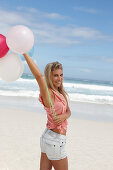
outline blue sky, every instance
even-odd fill
[[[106,1],[100,0],[90,1],[92,0],[32,0],[17,0],[19,1],[11,0],[0,0],[0,33],[5,35],[11,27],[19,24],[27,26],[33,31],[35,39],[34,52],[33,59],[42,71],[43,72],[45,65],[50,62],[57,61],[62,62],[64,69],[64,76],[69,77],[89,79],[113,81],[113,1],[111,0]],[[23,71],[27,72],[29,71],[26,63],[24,61],[25,70]]]

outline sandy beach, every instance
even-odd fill
[[[39,169],[40,161],[40,137],[45,128],[46,120],[46,114],[43,114],[44,110],[39,103],[35,109],[34,107],[36,100],[33,102],[32,100],[32,105],[31,109],[27,102],[25,107],[20,107],[22,100],[18,99],[17,104],[18,102],[18,108],[15,101],[11,107],[10,103],[12,99],[0,97],[0,170],[34,170]],[[111,123],[109,120],[110,118],[106,121],[101,121],[98,118],[94,120],[93,119],[87,120],[88,115],[90,116],[89,112],[93,112],[101,108],[99,112],[106,118],[105,113],[104,115],[103,109],[105,112],[110,109],[109,116],[110,116],[113,109],[113,107],[109,106],[102,106],[94,104],[72,103],[71,101],[72,115],[68,120],[67,141],[66,149],[69,162],[69,170],[113,170],[113,127],[112,116],[111,119]],[[82,115],[85,112],[85,108],[87,108],[87,112],[88,114],[84,119]],[[76,113],[81,110],[81,113]],[[19,106],[19,100],[21,101]],[[75,113],[75,117],[74,115],[73,111]],[[80,117],[77,115],[80,114]],[[6,102],[9,101],[9,103]]]

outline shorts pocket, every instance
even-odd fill
[[[60,144],[60,152],[61,156],[66,155],[66,149],[65,151],[66,141],[61,141]]]
[[[60,156],[60,143],[53,140],[45,139],[46,148],[46,152],[49,158],[50,157],[55,158]]]

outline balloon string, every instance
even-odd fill
[[[50,109],[52,114],[53,112],[53,118],[57,117],[56,116],[56,112],[55,109],[51,100],[50,94],[48,89],[45,77],[44,78],[45,82],[47,91],[48,93],[49,99]]]

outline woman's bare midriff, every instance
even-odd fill
[[[56,128],[50,130],[52,130],[52,131],[59,134],[67,136],[66,135],[66,130],[64,129],[62,129],[62,132],[58,132],[60,131]]]

